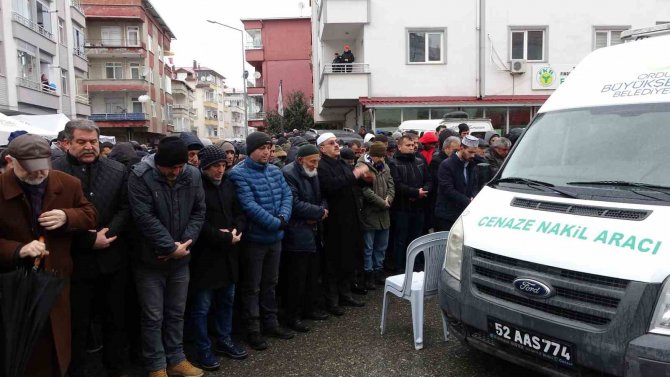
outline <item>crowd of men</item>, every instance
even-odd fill
[[[95,331],[91,322],[99,322],[102,330],[102,361],[109,377],[127,375],[129,359],[138,360],[151,377],[172,376],[196,377],[220,367],[219,355],[238,360],[248,357],[246,349],[232,337],[234,316],[249,347],[257,351],[268,348],[266,337],[288,339],[311,330],[305,320],[319,321],[346,314],[342,306],[361,307],[365,303],[357,296],[383,283],[387,273],[405,272],[406,245],[427,232],[448,230],[481,187],[475,166],[483,161],[492,172],[499,168],[511,146],[511,141],[492,132],[482,139],[472,136],[464,123],[457,134],[441,127],[435,132],[365,135],[363,143],[355,140],[344,149],[332,132],[314,136],[249,134],[243,150],[229,141],[207,146],[193,134],[163,137],[151,154],[135,143],[121,142],[114,145],[100,143],[98,127],[90,120],[69,121],[54,150],[44,138],[30,134],[15,136],[3,153],[0,180],[0,273],[40,258],[46,268],[66,278],[66,287],[59,297],[29,364],[28,376],[88,376],[87,343]],[[194,344],[195,353],[187,359],[183,347],[185,337]]]

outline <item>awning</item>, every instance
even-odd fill
[[[435,107],[439,106],[444,107],[467,106],[471,107],[484,106],[540,106],[548,99],[549,95],[515,95],[513,96],[488,96],[481,99],[473,96],[442,96],[420,97],[363,97],[359,98],[359,103],[364,106],[377,108],[390,107],[426,107],[430,106]]]

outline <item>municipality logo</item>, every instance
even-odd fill
[[[556,77],[554,70],[549,67],[544,67],[537,71],[537,81],[541,87],[550,87],[554,84]]]

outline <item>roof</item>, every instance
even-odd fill
[[[208,71],[225,80],[227,78],[226,77],[220,74],[215,70],[211,68],[199,66],[196,70],[191,67],[177,67],[175,71],[176,72],[181,71],[185,71],[190,72],[194,74],[197,72],[202,71]]]
[[[243,22],[248,21],[265,21],[286,20],[311,20],[311,16],[307,16],[303,17],[279,17],[259,18],[243,18],[239,20]]]
[[[442,105],[451,106],[456,105],[469,106],[492,105],[541,105],[550,97],[547,95],[512,95],[508,96],[488,96],[481,99],[474,96],[441,96],[419,97],[363,97],[359,98],[359,104],[370,107],[390,107],[406,105]]]
[[[151,16],[155,18],[161,27],[172,39],[176,39],[175,35],[167,25],[167,24],[150,2],[149,0],[142,0],[145,7],[149,12]]]

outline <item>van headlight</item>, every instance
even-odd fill
[[[649,332],[664,335],[670,335],[670,276],[665,282],[661,290],[658,302],[656,306],[650,328]]]
[[[453,225],[448,235],[447,248],[445,255],[445,259],[443,267],[451,276],[458,280],[461,280],[461,271],[463,252],[464,235],[462,218],[460,216],[457,221]]]

